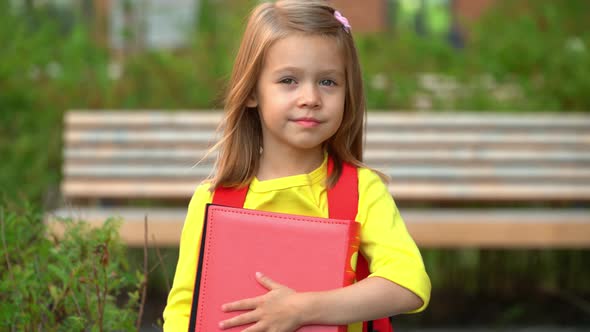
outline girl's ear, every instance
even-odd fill
[[[249,108],[255,108],[258,106],[258,102],[255,93],[253,93],[247,98],[246,105]]]

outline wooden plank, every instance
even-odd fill
[[[382,165],[373,166],[391,177],[410,181],[414,179],[428,181],[453,182],[474,181],[493,181],[502,183],[515,181],[526,182],[547,181],[569,181],[582,182],[590,184],[590,168],[570,167],[560,167],[550,166],[544,167],[533,165],[480,165],[476,164],[458,165],[424,165],[422,162],[408,165],[389,167]],[[199,164],[196,159],[191,162],[173,163],[114,163],[95,162],[88,164],[77,164],[67,161],[64,166],[64,176],[71,178],[106,178],[135,180],[141,178],[169,178],[173,180],[180,178],[201,178],[213,172],[213,164],[210,162]],[[441,185],[451,185],[449,182]]]
[[[133,161],[140,160],[144,162],[151,160],[161,160],[173,162],[183,161],[188,162],[192,162],[201,158],[206,155],[208,149],[195,148],[191,149],[187,148],[171,149],[153,148],[147,147],[142,149],[133,147],[129,148],[124,147],[119,149],[111,147],[111,148],[104,147],[92,148],[85,147],[83,148],[67,148],[64,152],[64,159],[74,162],[94,162],[100,160],[108,160],[113,163],[120,161]],[[214,158],[216,154],[210,154],[207,159],[210,160]],[[583,154],[579,160],[583,161],[585,157]],[[590,152],[587,159],[590,160]],[[575,155],[571,157],[575,158]]]
[[[556,211],[551,209],[505,209],[465,210],[448,209],[426,210],[401,209],[402,215],[411,234],[420,247],[459,248],[475,247],[492,248],[590,248],[590,209],[573,209]],[[177,246],[186,212],[185,208],[154,209],[150,208],[121,208],[105,209],[89,208],[87,209],[60,209],[46,219],[55,231],[64,230],[55,221],[57,217],[64,217],[84,220],[95,226],[102,224],[109,217],[120,216],[124,221],[121,231],[122,239],[131,246],[142,246],[144,241],[143,224],[144,216],[148,216],[150,245],[155,245],[152,241],[152,234],[156,236],[157,246]]]
[[[99,112],[71,111],[65,113],[64,121],[67,127],[81,127],[114,126],[149,126],[162,125],[167,126],[171,125],[180,126],[207,126],[216,127],[222,119],[222,113],[217,111],[204,111],[200,110],[192,111],[141,111],[137,112],[133,111],[124,111],[107,110]]]
[[[66,144],[75,143],[79,143],[94,144],[108,142],[122,144],[130,142],[135,142],[149,145],[149,143],[158,141],[175,143],[180,142],[212,142],[216,140],[215,132],[211,131],[197,131],[193,130],[182,132],[175,130],[165,129],[167,130],[137,132],[129,131],[105,130],[71,131],[67,131],[64,138]]]
[[[463,111],[459,112],[455,111],[421,112],[413,111],[404,111],[370,110],[367,114],[367,123],[379,123],[387,125],[414,126],[431,126],[439,128],[444,127],[449,127],[454,128],[459,126],[466,127],[482,126],[489,127],[515,127],[522,128],[549,127],[590,128],[590,116],[584,112],[567,112],[561,113],[539,112],[517,112],[511,113],[495,112]]]
[[[544,129],[555,127],[575,129],[590,128],[590,118],[587,113],[513,113],[483,112],[430,112],[396,111],[377,111],[367,112],[367,125],[408,127],[428,127],[443,128],[472,127],[476,126],[495,127],[501,126],[511,128],[535,128],[540,127]],[[65,123],[69,126],[94,126],[98,124],[117,125],[140,125],[138,126],[165,124],[189,125],[193,124],[198,125],[203,124],[216,125],[222,120],[222,110],[200,110],[166,111],[157,110],[145,111],[107,110],[97,112],[76,110],[66,112]]]
[[[413,142],[427,142],[432,144],[441,143],[470,144],[501,144],[499,143],[509,144],[590,144],[590,133],[578,134],[571,133],[567,134],[543,133],[512,133],[508,134],[492,133],[452,133],[445,136],[435,132],[419,133],[394,133],[396,132],[386,133],[381,132],[375,133],[369,132],[365,135],[367,141],[394,143]]]
[[[214,140],[210,141],[204,140],[202,141],[153,141],[148,144],[144,142],[130,141],[132,142],[115,142],[111,141],[97,142],[88,142],[80,141],[66,142],[64,152],[68,149],[110,149],[114,150],[127,149],[166,149],[170,150],[185,149],[194,149],[207,150],[211,148],[215,145],[216,141]]]
[[[462,144],[469,143],[509,143],[548,144],[590,144],[590,132],[586,133],[509,133],[466,132],[450,133],[443,135],[437,132],[427,132],[423,133],[407,132],[367,132],[366,137],[366,142],[376,142],[399,143],[411,141],[426,142],[436,145],[441,142]],[[209,141],[216,138],[216,132],[204,130],[197,131],[193,130],[180,131],[171,129],[146,131],[115,130],[103,129],[83,130],[70,130],[65,135],[65,142],[85,142],[89,143],[110,142],[117,142],[122,143],[129,142],[172,141],[176,142],[191,141]]]
[[[421,179],[428,181],[437,180],[447,182],[482,180],[490,180],[503,182],[516,180],[523,182],[540,180],[553,181],[584,181],[590,179],[590,164],[565,162],[557,163],[522,163],[511,161],[487,163],[453,161],[431,162],[408,160],[366,160],[368,167],[384,172],[395,178],[405,178],[412,181]],[[136,159],[70,159],[65,161],[63,167],[63,174],[68,177],[99,178],[120,178],[129,175],[129,180],[134,181],[137,177],[156,176],[173,180],[182,177],[198,177],[213,170],[215,160],[211,158],[202,159],[192,158],[185,158],[151,159]]]
[[[457,183],[448,186],[444,186],[439,184],[417,183],[407,183],[402,180],[396,182],[392,182],[388,187],[390,192],[396,200],[401,200],[421,202],[438,201],[449,201],[462,202],[477,201],[500,202],[536,202],[559,201],[590,201],[590,186],[583,184],[579,185],[573,184],[546,184],[542,183],[534,184],[522,184],[471,183]]]
[[[144,244],[144,219],[147,215],[148,227],[148,242],[149,246],[178,246],[184,220],[186,213],[186,209],[176,208],[160,209],[122,208],[106,209],[90,208],[86,209],[74,208],[62,208],[45,217],[46,221],[50,227],[50,231],[58,236],[62,236],[66,227],[58,220],[62,218],[77,220],[82,220],[89,223],[93,227],[99,227],[108,219],[113,217],[123,221],[120,230],[120,235],[123,242],[130,246],[137,247],[142,247]],[[155,236],[155,242],[152,240]]]
[[[422,202],[445,201],[463,202],[476,201],[504,202],[565,201],[590,201],[590,187],[586,184],[522,184],[466,183],[458,183],[451,185],[432,184],[415,182],[411,183],[397,181],[391,183],[388,188],[396,200]],[[160,181],[152,179],[143,179],[133,182],[108,179],[96,181],[71,181],[66,179],[61,186],[61,192],[66,199],[79,198],[140,198],[185,199],[191,197],[200,180],[188,181]]]
[[[576,154],[578,153],[582,154],[590,153],[590,144],[553,144],[549,142],[541,144],[533,144],[524,142],[518,143],[492,143],[486,144],[475,142],[466,142],[459,144],[451,142],[440,142],[433,144],[430,142],[408,142],[394,143],[366,141],[364,150],[365,152],[387,150],[393,153],[407,151],[412,151],[415,153],[428,153],[428,151],[439,151],[442,153],[456,151],[472,151],[476,153],[480,151],[509,151],[515,154],[521,153],[525,154],[537,151],[541,153],[544,151],[560,151],[564,153]],[[69,142],[64,147],[64,151],[74,149],[109,149],[113,150],[128,149],[143,149],[192,150],[196,149],[201,150],[209,150],[217,141],[207,141],[152,141],[148,143],[135,141],[121,142],[103,141],[105,142]]]
[[[461,148],[444,150],[436,149],[413,150],[373,149],[365,150],[364,157],[367,160],[389,160],[393,161],[406,160],[435,161],[452,161],[503,162],[510,161],[533,162],[590,162],[590,151],[581,151],[577,149],[567,150],[563,149],[549,148],[541,150],[528,150],[516,151],[507,148],[505,149],[468,148],[460,147]]]
[[[463,148],[444,150],[433,149],[417,150],[393,150],[381,148],[365,150],[364,156],[365,162],[377,161],[394,163],[399,162],[417,161],[434,162],[503,162],[532,162],[536,163],[551,162],[559,163],[564,162],[590,162],[590,151],[579,151],[575,149],[568,150],[551,148],[544,150],[533,150],[515,151],[496,149],[473,149]],[[130,160],[151,160],[182,161],[191,162],[204,156],[209,150],[198,147],[193,148],[183,147],[176,149],[169,149],[145,147],[106,146],[90,147],[81,147],[65,148],[64,155],[65,160],[80,161],[112,160],[112,162]],[[212,152],[207,159],[212,159],[216,156]]]
[[[453,248],[461,247],[488,248],[590,248],[590,209],[529,210],[525,209],[499,210],[489,209],[481,210],[447,210],[443,209],[431,210],[401,210],[409,231],[418,244],[422,247]]]
[[[81,198],[135,198],[166,199],[189,199],[201,180],[172,182],[170,181],[160,181],[152,179],[151,180],[132,182],[125,182],[109,180],[79,182],[66,180],[61,183],[61,193],[66,199]]]

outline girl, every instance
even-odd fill
[[[337,183],[344,161],[358,167],[358,187],[359,195],[357,220],[361,225],[361,251],[369,263],[370,276],[348,287],[323,292],[299,293],[272,280],[272,276],[256,275],[258,282],[269,290],[259,298],[241,300],[224,305],[220,310],[242,312],[233,318],[219,323],[221,329],[251,324],[245,331],[293,331],[308,324],[349,325],[348,331],[361,331],[362,321],[422,310],[428,305],[431,287],[418,249],[409,235],[393,200],[380,176],[362,163],[363,135],[365,106],[359,62],[348,21],[324,0],[283,0],[275,3],[262,3],[252,12],[235,61],[225,105],[224,134],[217,146],[219,150],[215,176],[198,187],[190,202],[180,244],[180,253],[173,285],[164,314],[164,331],[187,331],[205,207],[211,201],[214,190],[219,187],[249,187],[243,208],[321,217],[328,217],[326,189]],[[334,162],[334,172],[327,176],[328,155]]]

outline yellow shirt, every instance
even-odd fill
[[[356,219],[361,225],[361,251],[369,261],[370,277],[377,276],[390,280],[410,290],[423,300],[424,305],[414,312],[422,311],[429,303],[431,286],[419,250],[410,236],[390,194],[379,176],[369,169],[362,168],[358,170],[359,184],[359,205]],[[327,192],[325,186],[327,167],[326,159],[320,167],[310,173],[263,181],[253,180],[251,184],[243,208],[282,213],[287,213],[328,218]],[[191,307],[202,228],[206,203],[212,202],[212,194],[209,190],[209,185],[205,183],[197,188],[190,202],[181,237],[179,257],[173,284],[164,313],[164,332],[187,331]],[[349,332],[361,331],[361,324],[352,324],[348,327]]]

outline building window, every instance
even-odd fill
[[[411,30],[422,36],[441,37],[447,39],[454,47],[463,47],[463,41],[459,33],[458,27],[453,7],[453,0],[389,0],[391,16],[391,23],[394,29]]]
[[[123,0],[119,1],[113,1],[110,10],[110,44],[112,48],[122,50],[161,49],[170,49],[181,48],[187,45],[190,32],[194,27],[198,16],[199,0]]]

